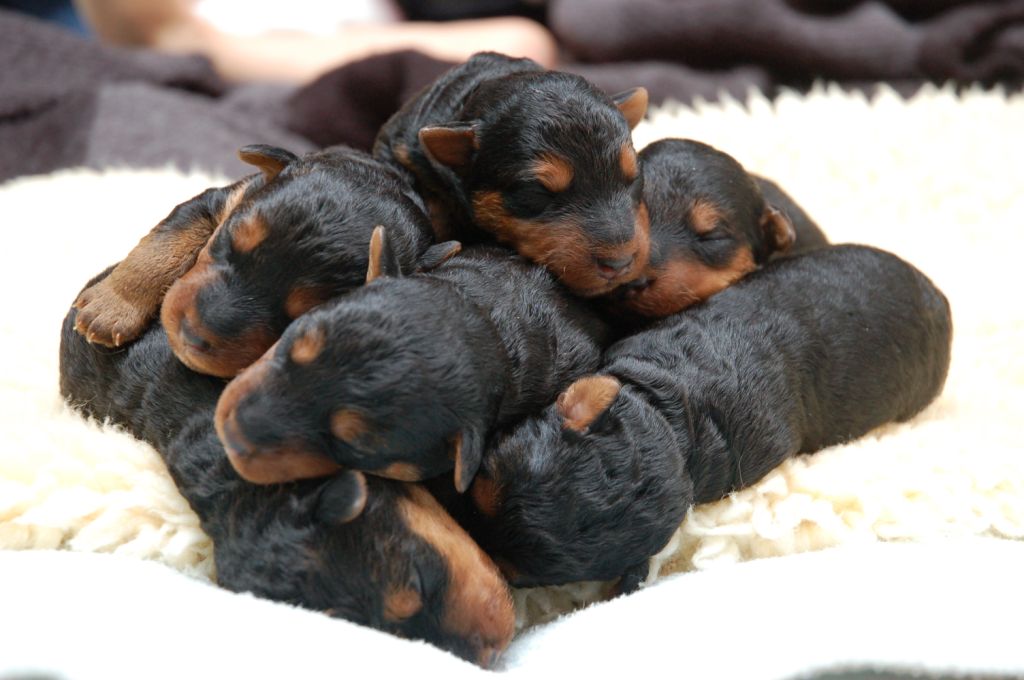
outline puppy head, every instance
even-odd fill
[[[648,94],[641,87],[610,99],[578,76],[554,72],[529,72],[505,76],[477,92],[463,111],[464,121],[421,129],[420,141],[435,162],[451,168],[460,179],[469,200],[475,223],[531,260],[547,267],[577,294],[588,297],[601,294],[636,276],[645,264],[649,249],[647,215],[641,201],[643,182],[629,131],[645,114]]]
[[[388,277],[307,314],[288,327],[282,338],[257,361],[231,382],[220,397],[215,422],[234,468],[247,480],[263,484],[327,475],[341,465],[405,481],[424,479],[456,468],[456,484],[463,491],[478,467],[483,435],[461,424],[461,416],[472,410],[474,395],[486,388],[479,385],[464,345],[473,342],[461,322],[465,302],[428,279]],[[388,267],[387,247],[373,249],[380,267]]]
[[[494,564],[422,487],[345,472],[333,479],[282,486],[263,487],[247,485],[218,526],[226,533],[215,539],[218,580],[223,587],[301,606],[408,638],[425,640],[478,664],[488,666],[507,645],[514,631],[514,612],[508,588]]]
[[[644,317],[663,317],[704,300],[751,272],[772,254],[785,251],[792,245],[796,234],[788,217],[765,201],[757,185],[734,158],[707,145],[689,140],[670,139],[657,142],[645,148],[640,155],[645,178],[644,199],[650,216],[651,256],[642,274],[611,295],[615,305]]]
[[[477,511],[468,514],[467,524],[483,548],[491,555],[513,585],[524,587],[616,578],[663,547],[681,520],[692,496],[679,443],[666,422],[631,387],[624,387],[612,376],[592,376],[575,381],[540,417],[530,418],[494,438],[467,496]]]
[[[264,176],[252,178],[237,196],[192,269],[169,289],[160,315],[176,355],[193,370],[225,377],[233,376],[264,353],[292,320],[315,306],[361,285],[365,279],[369,238],[376,225],[388,225],[399,265],[409,271],[425,244],[430,225],[419,204],[409,196],[395,173],[361,153],[336,150],[300,157],[272,147],[244,147],[241,158],[260,167]]]

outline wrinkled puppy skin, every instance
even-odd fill
[[[260,168],[261,172],[224,189],[211,189],[176,208],[104,279],[83,291],[76,304],[80,311],[76,327],[92,341],[108,346],[121,346],[135,338],[159,313],[175,353],[186,365],[200,372],[230,378],[263,354],[293,319],[315,306],[364,283],[368,243],[374,227],[388,224],[396,254],[405,271],[411,271],[433,238],[423,203],[400,173],[363,153],[340,146],[298,157],[280,148],[253,144],[240,150],[241,159]]]
[[[214,430],[213,412],[224,382],[188,370],[173,356],[162,328],[156,323],[138,341],[120,351],[89,344],[72,329],[77,311],[72,310],[64,323],[61,348],[61,392],[67,402],[87,416],[116,423],[157,448],[182,494],[188,499],[214,543],[218,582],[225,588],[320,611],[408,638],[427,640],[468,660],[488,667],[508,644],[514,631],[514,611],[508,588],[496,567],[424,488],[343,470],[333,478],[284,485],[258,486],[243,481],[230,465]]]
[[[692,504],[714,501],[756,482],[785,459],[857,438],[885,423],[910,419],[940,393],[949,367],[952,329],[948,300],[923,274],[893,255],[869,247],[844,245],[779,259],[700,305],[664,320],[608,348],[600,374],[576,381],[543,413],[494,436],[469,494],[446,498],[451,510],[498,564],[513,585],[532,586],[628,576],[626,588],[640,584],[636,574],[669,539]]]
[[[454,470],[455,486],[463,491],[476,472],[488,432],[540,410],[573,380],[596,370],[609,330],[583,302],[566,292],[547,271],[502,248],[475,245],[431,272],[403,278],[387,275],[298,319],[266,355],[235,379],[224,392],[217,410],[217,425],[232,461],[241,476],[260,484],[321,475],[330,463],[406,481],[422,480]]]
[[[703,143],[682,139],[663,139],[646,146],[639,155],[644,177],[644,199],[650,219],[650,255],[647,265],[633,278],[607,296],[608,305],[617,312],[641,320],[668,316],[710,297],[779,255],[802,253],[828,244],[827,237],[795,201],[770,180],[748,174],[734,158]]]
[[[647,91],[640,87],[609,97],[578,75],[545,70],[534,61],[481,52],[448,72],[410,101],[384,125],[375,143],[373,155],[408,172],[428,202],[438,240],[454,238],[466,243],[493,239],[515,248],[521,255],[546,267],[577,295],[589,297],[608,292],[621,283],[634,278],[646,262],[648,250],[647,214],[641,200],[643,184],[630,131],[646,115]]]

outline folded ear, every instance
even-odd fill
[[[796,239],[796,233],[791,221],[785,213],[771,205],[767,205],[759,223],[764,232],[771,251],[776,252],[784,252],[792,246]]]
[[[458,241],[447,241],[430,246],[423,254],[420,258],[417,264],[417,271],[421,272],[433,270],[456,255],[462,250],[462,244]]]
[[[597,375],[581,378],[568,387],[558,398],[556,403],[558,411],[563,419],[563,428],[583,433],[603,413],[608,409],[621,389],[621,385],[618,380],[610,376]]]
[[[396,254],[391,246],[384,227],[379,225],[372,232],[369,248],[369,261],[366,279],[366,284],[382,276],[398,277],[402,275],[401,268]]]
[[[623,114],[630,128],[633,129],[645,117],[648,106],[649,97],[646,89],[642,87],[637,87],[617,94],[612,96],[612,100]]]
[[[471,163],[479,144],[475,124],[452,123],[447,125],[424,127],[418,133],[419,140],[429,156],[434,160],[457,171],[464,169]]]
[[[469,487],[480,466],[483,452],[483,436],[476,430],[472,428],[465,428],[455,435],[452,442],[453,456],[455,463],[454,475],[455,487],[459,493],[465,492]]]
[[[329,481],[320,491],[315,512],[317,518],[321,521],[340,524],[349,522],[359,516],[364,509],[367,499],[367,484],[364,475],[360,472],[352,470],[344,470]]]
[[[256,144],[243,147],[238,151],[239,158],[244,162],[258,167],[267,181],[272,180],[290,163],[299,159],[294,153],[281,148],[268,145]]]

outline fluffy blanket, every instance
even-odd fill
[[[928,273],[950,298],[955,321],[954,360],[944,394],[910,423],[882,428],[859,441],[789,462],[752,488],[693,511],[654,564],[651,584],[644,591],[526,631],[513,644],[505,662],[511,671],[610,669],[627,650],[631,668],[653,661],[693,670],[694,677],[778,677],[825,668],[867,667],[927,671],[1011,671],[1024,674],[1024,649],[1001,638],[1000,612],[1020,612],[1019,574],[1024,561],[1024,433],[1018,419],[1024,396],[1024,311],[1018,298],[1017,258],[1024,245],[1024,194],[1015,165],[1024,155],[1024,98],[975,91],[962,95],[928,89],[907,102],[885,91],[873,101],[835,90],[706,106],[662,108],[635,132],[639,146],[662,136],[687,136],[713,143],[786,187],[837,241],[869,242],[900,254]],[[207,588],[154,564],[72,553],[102,552],[159,562],[206,582],[213,577],[210,545],[152,449],[113,429],[85,422],[62,405],[57,390],[58,329],[68,306],[85,279],[121,256],[175,204],[221,178],[160,169],[147,171],[79,170],[17,180],[0,187],[0,211],[7,225],[7,259],[0,273],[5,298],[0,359],[0,548],[61,550],[0,554],[5,617],[0,673],[36,668],[78,677],[182,677],[185,661],[165,661],[170,638],[182,638],[175,656],[226,669],[231,660],[265,675],[309,661],[319,665],[310,677],[356,668],[449,668],[454,675],[476,672],[446,654],[315,615]],[[522,625],[536,624],[605,594],[601,583],[517,592]],[[123,648],[150,649],[144,673]],[[994,542],[946,545],[946,541],[982,536]],[[104,645],[106,656],[80,643],[85,639]],[[835,546],[843,550],[803,556],[794,554]],[[196,649],[220,656],[197,661]],[[875,644],[865,644],[868,629],[876,632]]]

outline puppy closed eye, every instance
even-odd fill
[[[523,180],[513,183],[504,193],[504,201],[508,210],[519,217],[527,218],[536,217],[545,211],[552,203],[554,196],[553,192],[544,187],[538,180]]]

